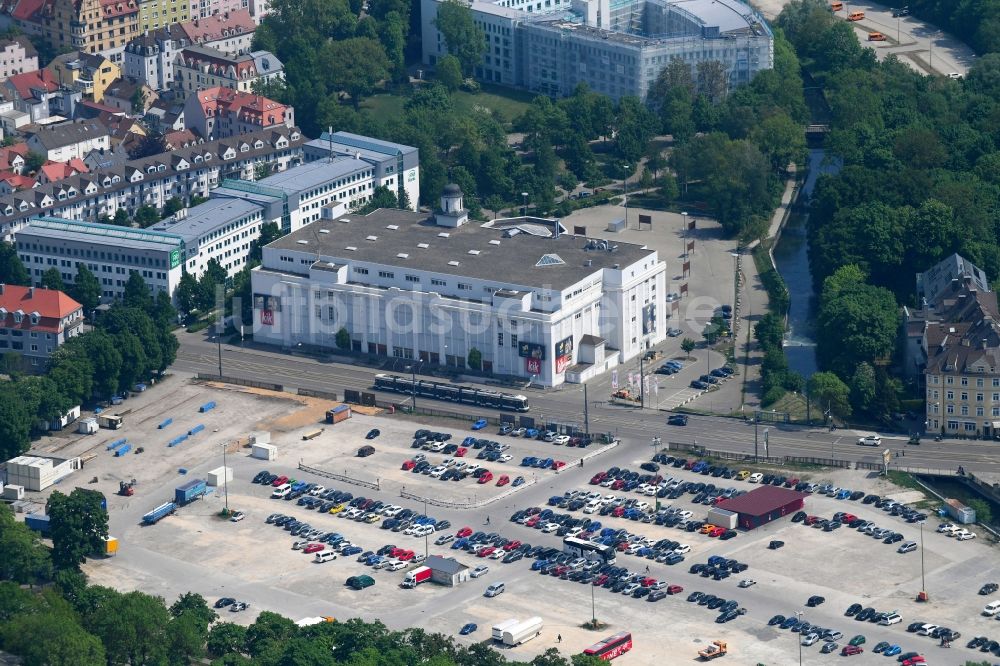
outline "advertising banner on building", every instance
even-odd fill
[[[651,303],[644,306],[642,310],[642,331],[643,335],[648,335],[655,332],[656,324],[656,303]]]
[[[557,374],[562,372],[571,364],[572,360],[570,357],[558,357],[555,361],[555,371]]]
[[[525,361],[526,372],[530,374],[537,375],[541,374],[541,360],[537,358],[533,358],[529,357]]]
[[[272,326],[274,323],[274,314],[273,310],[268,309],[264,309],[260,311],[260,316],[261,324],[267,326]]]
[[[563,357],[572,358],[574,349],[574,345],[573,336],[570,336],[556,343],[555,348],[555,355],[557,359]]]
[[[619,390],[619,385],[618,370],[617,369],[613,370],[612,369],[611,384],[613,390]]]
[[[521,341],[518,346],[518,352],[520,357],[533,359],[544,360],[546,357],[545,350],[546,352],[545,346],[540,344]]]

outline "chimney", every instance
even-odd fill
[[[0,283],[0,295],[3,295],[4,293],[5,284],[4,283]]]
[[[27,294],[28,298],[32,298],[34,295],[34,287],[32,286],[28,288]]]

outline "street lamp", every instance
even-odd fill
[[[658,437],[653,437],[653,456],[657,455],[660,451],[660,444],[663,440]]]
[[[730,253],[734,260],[734,295],[732,316],[731,320],[732,322],[731,327],[735,345],[735,341],[737,330],[737,325],[736,327],[737,318],[736,314],[737,304],[739,297],[739,257],[740,255],[738,246],[736,250]]]
[[[521,192],[521,194],[523,201],[522,213],[522,217],[527,217],[526,212],[528,192]]]
[[[798,639],[799,649],[799,666],[803,665],[802,664],[802,643],[801,638]],[[804,612],[800,611],[796,611],[796,618],[801,625],[801,618]]]
[[[428,535],[425,531],[424,539],[425,537],[425,562],[429,555]],[[423,499],[424,509],[423,513],[426,518],[427,515],[427,501],[426,497]]]
[[[923,535],[924,521],[919,521],[920,531],[920,552],[921,574],[921,591],[918,600],[926,602],[929,598],[926,591],[925,574],[924,542]]]
[[[625,217],[624,221],[626,230],[628,227],[628,201],[627,180],[629,175],[630,165],[626,163],[622,163],[624,175],[623,178],[623,199],[625,211]]]
[[[227,456],[228,441],[222,443],[224,463],[223,468],[224,490],[225,504],[224,515],[229,515],[228,498],[228,479]]]

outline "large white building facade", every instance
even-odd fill
[[[729,90],[749,82],[760,71],[773,68],[773,34],[759,12],[738,0],[494,0],[490,2],[475,0],[469,3],[476,23],[484,31],[488,47],[475,73],[480,80],[527,89],[554,97],[570,95],[580,82],[615,99],[628,95],[644,98],[661,71],[675,57],[690,65],[696,81],[698,62],[719,61],[725,68]],[[433,66],[447,51],[447,44],[435,25],[438,5],[444,0],[421,0],[423,62]]]
[[[441,210],[433,215],[385,208],[366,216],[349,215],[318,221],[263,248],[263,264],[252,272],[255,341],[288,348],[301,344],[332,348],[342,327],[349,333],[351,350],[427,364],[466,368],[473,348],[480,352],[484,372],[522,377],[545,386],[584,381],[636,356],[665,338],[666,323],[657,310],[665,295],[665,267],[654,251],[634,244],[613,245],[563,233],[558,220],[518,218],[480,224],[468,222],[458,187],[450,184],[442,197]]]

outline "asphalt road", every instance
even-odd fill
[[[749,453],[754,452],[754,427],[738,419],[692,416],[687,427],[666,426],[666,413],[651,408],[639,409],[605,404],[605,398],[611,391],[606,377],[588,387],[590,432],[612,432],[625,443],[652,442],[652,437],[660,437],[662,442],[696,443],[714,450]],[[341,392],[346,388],[371,390],[376,369],[224,344],[222,348],[223,375],[279,384],[290,387]],[[903,452],[903,457],[894,459],[894,465],[933,470],[955,470],[960,464],[969,470],[1000,471],[1000,443],[965,441],[925,442],[918,446],[907,446],[905,436],[883,434],[884,447]],[[882,449],[857,447],[858,432],[770,424],[768,428],[768,456],[792,455],[850,460],[877,460]],[[531,415],[546,422],[583,425],[584,400],[582,386],[570,385],[561,388],[545,390],[531,388],[519,390],[531,398]],[[173,369],[184,372],[218,373],[218,349],[215,343],[200,335],[181,333],[181,346]],[[418,400],[418,404],[472,415],[483,415],[483,409],[435,401]],[[758,427],[758,452],[764,456],[763,426]],[[386,399],[400,399],[399,394],[379,394]]]

